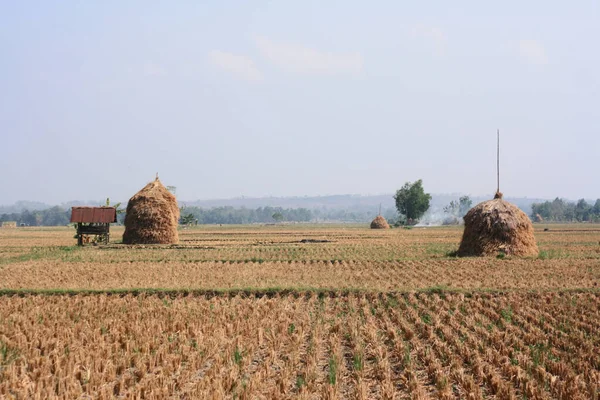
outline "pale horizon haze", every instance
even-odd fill
[[[2,2],[0,15],[0,206],[26,200],[56,204],[76,199],[129,198],[158,174],[165,185],[176,186],[179,200],[246,197],[392,193],[408,181],[423,179],[425,190],[431,193],[463,193],[475,196],[491,193],[496,189],[496,129],[501,134],[501,191],[510,197],[600,199],[598,164],[600,143],[600,1],[417,2],[376,1],[210,2],[133,2]]]

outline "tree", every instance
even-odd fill
[[[181,217],[180,221],[182,225],[189,225],[193,224],[196,220],[196,219],[193,213],[189,213]]]
[[[443,208],[444,212],[453,216],[460,218],[464,216],[470,209],[472,205],[472,201],[469,196],[461,196],[458,201],[451,201],[448,205]]]
[[[472,208],[472,203],[473,203],[469,196],[462,196],[459,200],[459,216],[462,217]]]
[[[590,220],[594,222],[596,222],[600,221],[600,199],[597,199],[594,205],[591,210],[591,216]]]
[[[67,225],[69,222],[69,213],[62,208],[58,206],[54,206],[46,210],[41,211],[42,220],[40,225],[47,226],[56,226]]]
[[[104,206],[107,207],[114,207],[116,211],[116,214],[119,215],[125,213],[126,210],[122,208],[121,207],[121,202],[116,203],[111,205],[110,200],[110,198],[107,198]]]
[[[536,220],[538,214],[544,220],[551,220],[551,211],[550,213],[551,202],[547,201],[546,201],[542,203],[533,203],[532,206],[531,220]]]
[[[277,222],[281,222],[284,218],[283,214],[280,212],[275,212],[272,216],[273,220],[275,220]]]
[[[575,218],[576,218],[578,222],[587,221],[589,220],[590,214],[592,210],[592,206],[588,204],[585,200],[586,199],[579,199],[575,207]]]
[[[457,201],[453,200],[448,204],[448,205],[443,208],[444,212],[444,213],[449,214],[453,216],[458,216],[459,208],[459,204]]]
[[[431,199],[431,195],[424,192],[421,178],[413,183],[409,182],[405,183],[403,187],[397,191],[394,197],[396,203],[396,207],[399,213],[406,218],[408,224],[417,221],[429,208]]]
[[[117,223],[119,224],[123,224],[124,222],[126,209],[121,208],[122,203],[120,202],[115,203],[111,205],[110,198],[107,197],[105,204],[100,206],[110,207],[114,207],[116,211],[117,219]]]
[[[21,213],[21,217],[20,222],[23,223],[28,226],[38,226],[41,222],[41,216],[38,211],[30,212],[29,210],[25,210]]]
[[[594,206],[593,205],[592,211],[596,216],[600,216],[600,199],[597,199]]]

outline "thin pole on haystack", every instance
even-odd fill
[[[378,214],[380,217],[381,213],[381,204],[380,202],[379,209],[379,214]]]
[[[500,178],[499,167],[500,166],[499,157],[500,152],[499,151],[499,128],[497,131],[497,193],[499,193],[500,192],[499,187]]]

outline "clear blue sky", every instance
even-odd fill
[[[185,200],[242,196],[273,196],[392,193],[405,182],[422,178],[427,192],[485,194],[495,191],[495,131],[500,128],[502,139],[502,191],[509,196],[587,198],[600,198],[598,159],[600,149],[600,2],[584,0],[575,2],[553,1],[456,1],[404,2],[390,1],[198,2],[99,1],[85,2],[5,1],[0,6],[0,205],[23,199],[56,203],[76,199],[127,199],[159,172],[164,184],[177,186],[178,198]]]

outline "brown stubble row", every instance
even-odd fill
[[[122,227],[112,227],[112,244],[107,248],[88,247],[62,258],[64,262],[91,261],[114,262],[119,261],[184,261],[245,260],[254,258],[269,261],[290,260],[301,261],[338,259],[352,261],[382,261],[404,259],[426,259],[447,257],[447,253],[458,248],[462,232],[460,227],[417,228],[409,230],[399,229],[376,231],[358,227],[334,228],[323,226],[271,227],[253,226],[241,228],[197,228],[180,230],[180,245],[176,249],[169,246],[127,246],[118,243],[122,234]],[[536,230],[536,237],[540,250],[549,258],[600,259],[600,226],[592,224],[576,226],[553,226],[550,231]],[[39,252],[57,250],[61,247],[75,245],[72,228],[36,228],[0,229],[0,260],[5,257],[4,252],[17,253],[33,252],[40,256]],[[305,240],[328,240],[328,243],[301,243]]]
[[[86,260],[109,262],[126,259],[131,261],[180,260],[241,260],[255,258],[267,260],[315,260],[324,259],[369,260],[385,260],[403,258],[415,258],[427,255],[425,245],[432,241],[442,243],[448,238],[446,245],[451,246],[459,240],[455,229],[441,234],[430,235],[429,231],[421,230],[416,235],[402,230],[395,230],[393,234],[374,232],[367,229],[333,229],[325,227],[308,227],[293,229],[277,229],[258,227],[235,230],[222,230],[190,229],[180,231],[180,244],[174,248],[170,246],[131,246],[119,244],[122,229],[116,226],[112,230],[112,242],[109,247],[87,247],[84,254],[73,254],[64,261],[76,261],[82,258]],[[0,231],[0,249],[10,249],[16,251],[38,251],[42,248],[47,248],[74,245],[73,230],[66,228],[45,229],[41,231],[26,228],[25,230]],[[327,243],[302,243],[302,240],[325,240]]]
[[[245,261],[235,262],[90,262],[67,263],[53,259],[31,260],[0,267],[0,289],[36,289],[101,290],[153,288],[158,289],[241,289],[264,288],[295,289],[301,288],[352,289],[387,291],[402,291],[442,286],[446,288],[466,290],[476,289],[513,290],[596,289],[600,286],[600,262],[592,259],[558,259],[542,260],[465,258],[397,261],[304,261],[270,262]]]
[[[600,395],[600,322],[600,295],[592,293],[502,294],[361,294],[320,296],[309,292],[286,296],[184,297],[82,295],[3,297],[0,303],[0,398],[77,398],[87,394],[96,398],[270,398],[405,398],[594,399]]]

